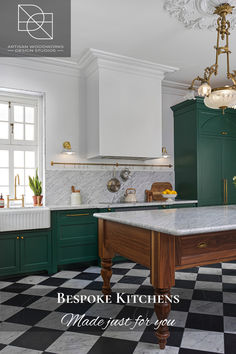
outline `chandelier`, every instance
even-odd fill
[[[226,108],[236,108],[236,70],[230,71],[229,57],[231,53],[229,49],[230,21],[226,20],[226,16],[232,13],[234,6],[225,3],[216,7],[214,14],[219,15],[217,22],[217,42],[215,47],[216,51],[216,59],[215,64],[205,68],[204,72],[203,77],[198,76],[195,78],[193,80],[186,96],[186,99],[195,99],[195,94],[194,85],[196,81],[199,81],[201,84],[198,89],[198,94],[204,97],[204,102],[207,107],[214,109],[222,109],[223,113]],[[227,79],[231,80],[232,84],[221,87],[211,88],[210,81],[213,74],[216,76],[218,73],[218,59],[221,54],[226,54],[227,64]]]

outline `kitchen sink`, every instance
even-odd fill
[[[50,228],[50,209],[46,207],[40,207],[30,208],[18,208],[0,209],[0,232],[7,231],[24,230],[37,229]]]

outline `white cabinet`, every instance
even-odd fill
[[[161,156],[162,140],[162,108],[161,104],[162,100],[161,83],[165,72],[173,71],[176,69],[161,65],[131,58],[125,57],[90,49],[83,57],[79,63],[84,72],[86,84],[86,106],[87,158],[102,157],[137,159],[153,159]]]

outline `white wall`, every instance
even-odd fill
[[[45,122],[46,124],[46,169],[56,169],[57,167],[50,167],[50,160],[59,161],[78,161],[78,155],[83,157],[83,153],[85,144],[85,136],[84,131],[85,127],[83,107],[79,105],[79,98],[84,100],[82,89],[83,87],[82,79],[79,80],[79,71],[74,67],[69,67],[58,65],[53,65],[49,62],[43,59],[34,61],[24,58],[17,59],[13,58],[0,58],[0,88],[5,88],[38,92],[45,94],[46,100]],[[168,152],[172,155],[169,159],[152,160],[147,163],[173,163],[173,114],[169,107],[183,100],[184,90],[177,88],[171,88],[170,85],[164,85],[163,90],[163,141],[162,145],[167,147]],[[67,140],[71,141],[72,148],[79,154],[69,158],[58,154],[62,149],[62,143]]]

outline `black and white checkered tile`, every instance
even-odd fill
[[[172,293],[180,295],[180,304],[172,304],[171,318],[176,320],[176,325],[170,328],[171,333],[166,350],[158,350],[157,341],[152,325],[148,327],[142,326],[132,331],[126,327],[109,327],[104,330],[99,327],[85,326],[81,327],[73,326],[67,327],[61,324],[61,318],[66,313],[73,313],[86,314],[86,318],[92,319],[98,316],[105,319],[114,318],[120,319],[126,317],[136,318],[140,315],[151,318],[154,323],[155,316],[152,304],[139,305],[135,304],[91,304],[87,303],[79,304],[58,304],[57,299],[57,293],[61,292],[67,295],[84,294],[101,294],[102,281],[99,267],[80,265],[76,271],[62,271],[50,277],[45,275],[37,275],[8,279],[0,281],[0,352],[8,354],[38,354],[42,353],[83,354],[152,354],[156,353],[181,354],[201,354],[215,353],[236,354],[236,262],[225,263],[183,270],[176,272],[176,286],[172,289]],[[131,294],[154,294],[149,282],[149,271],[140,265],[131,263],[118,263],[113,266],[112,287],[113,292],[125,292]]]

